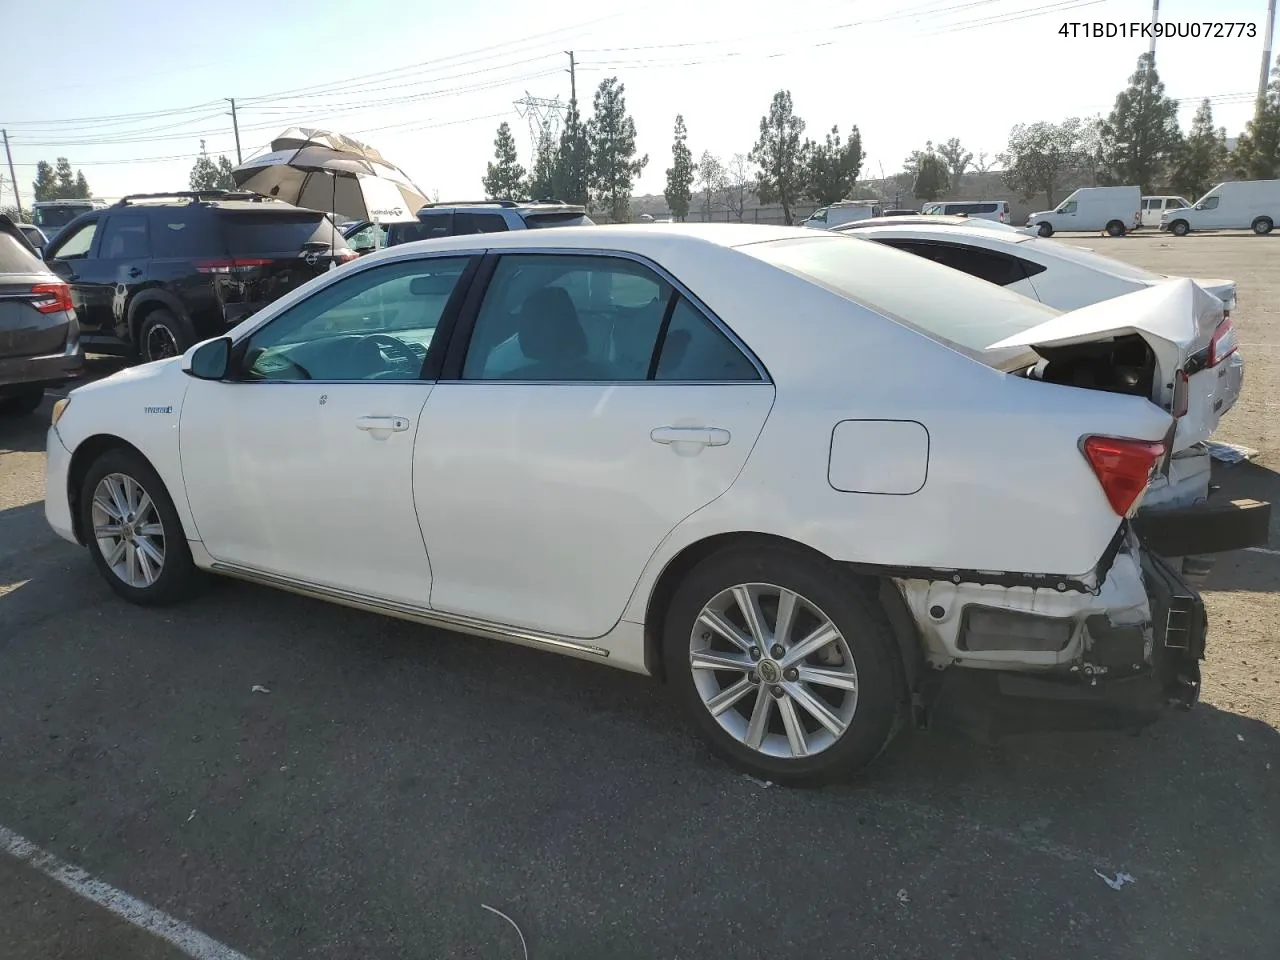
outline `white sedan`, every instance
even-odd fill
[[[465,236],[393,246],[304,284],[220,338],[77,389],[56,407],[48,441],[46,517],[59,535],[86,546],[108,584],[128,601],[159,605],[186,596],[206,570],[482,637],[497,638],[665,678],[715,749],[752,774],[783,782],[818,781],[856,771],[876,758],[913,706],[927,707],[943,679],[973,677],[1094,714],[1104,699],[1147,719],[1168,696],[1194,701],[1205,630],[1199,596],[1141,544],[1130,523],[1151,477],[1168,468],[1173,392],[1126,386],[1121,365],[1096,390],[1066,383],[1118,329],[1190,330],[1222,305],[1185,280],[1069,315],[902,251],[825,232],[752,226],[651,224]],[[1146,354],[1160,385],[1188,358],[1152,335]],[[1039,336],[1085,344],[1037,365]]]

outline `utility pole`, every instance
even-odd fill
[[[6,129],[2,131],[6,155],[10,177],[13,185],[15,200],[20,219],[23,213],[18,184],[14,171],[14,167]]]
[[[1276,0],[1269,0],[1267,21],[1263,37],[1264,45],[1258,90],[1255,118],[1255,126],[1261,118],[1265,101],[1271,67],[1272,45],[1277,5]]]
[[[576,110],[576,64],[574,51],[565,51],[570,61],[569,71],[571,82],[571,98],[570,102]],[[1273,11],[1274,13],[1274,0],[1272,0]]]
[[[1149,47],[1149,56],[1152,67],[1154,67],[1156,46],[1156,37],[1153,31]],[[1159,24],[1159,0],[1153,0],[1152,25]]]
[[[237,161],[237,166],[242,162],[240,140],[238,128],[235,100],[234,98],[226,98],[231,106],[231,115],[233,122],[233,127],[235,138]]]

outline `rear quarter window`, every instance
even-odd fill
[[[334,223],[327,215],[299,211],[295,213],[226,212],[218,214],[229,255],[237,257],[268,256],[297,256],[307,243],[322,243],[337,249],[347,248],[347,244]]]

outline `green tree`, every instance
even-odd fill
[[[672,149],[672,166],[666,169],[666,184],[664,196],[675,220],[682,222],[686,220],[690,208],[694,175],[696,166],[693,162],[691,152],[687,144],[687,129],[682,115],[677,115],[675,120],[674,137]]]
[[[726,190],[728,182],[726,170],[720,159],[709,151],[704,151],[697,166],[698,183],[703,196],[703,221],[710,221],[715,207]]]
[[[1117,96],[1113,110],[1098,129],[1103,179],[1118,184],[1138,184],[1144,194],[1153,192],[1162,183],[1180,147],[1181,135],[1177,119],[1178,102],[1165,94],[1164,84],[1159,78],[1150,53],[1141,55],[1127,87]]]
[[[929,153],[920,157],[912,190],[913,197],[926,202],[938,200],[949,192],[950,186],[949,174],[947,162],[937,153]]]
[[[974,154],[964,149],[959,139],[953,137],[938,147],[936,152],[947,164],[952,183],[957,183],[970,166],[974,158]]]
[[[549,128],[545,124],[539,133],[532,170],[529,175],[528,191],[531,198],[541,200],[553,198],[556,192],[557,146]]]
[[[935,154],[936,150],[931,140],[927,140],[924,150],[913,150],[903,163],[903,173],[907,175],[906,189],[910,189],[918,172],[920,163],[924,157]]]
[[[488,163],[486,175],[481,180],[488,199],[513,199],[520,196],[524,188],[525,168],[519,163],[517,148],[508,123],[504,120],[498,127],[494,143],[495,149],[495,161]]]
[[[820,205],[828,205],[847,198],[855,192],[864,156],[859,128],[855,124],[848,137],[842,142],[837,125],[833,126],[822,143],[809,143],[806,148],[807,162],[807,195]]]
[[[1255,112],[1255,116],[1246,126],[1245,132],[1240,138],[1231,161],[1237,176],[1246,179],[1280,179],[1280,57],[1278,57],[1262,103]]]
[[[627,113],[624,93],[626,87],[613,76],[601,82],[594,96],[593,116],[586,126],[590,153],[592,195],[602,209],[606,209],[615,223],[629,220],[633,182],[647,164],[649,156],[636,157],[636,128],[633,118]]]
[[[225,155],[221,155],[216,163],[208,154],[205,141],[200,140],[200,153],[195,162],[189,176],[189,185],[191,190],[200,190],[235,189],[234,179],[231,174],[232,166]]]
[[[1225,143],[1225,132],[1214,127],[1210,100],[1206,98],[1202,102],[1193,119],[1189,134],[1183,141],[1175,163],[1171,182],[1174,189],[1193,201],[1203,195],[1213,184],[1226,165],[1228,155]]]
[[[53,167],[45,161],[38,161],[36,178],[33,184],[36,201],[63,199],[87,199],[91,197],[89,185],[82,172],[73,170],[66,157],[58,157]]]
[[[791,93],[787,90],[780,90],[773,96],[768,114],[760,119],[760,135],[748,158],[760,167],[757,177],[757,193],[762,204],[778,203],[782,206],[785,224],[793,223],[792,208],[805,192],[807,173],[804,151],[801,140],[805,127],[804,121],[795,115]]]
[[[34,196],[36,201],[43,201],[56,199],[58,195],[57,185],[52,166],[47,162],[42,160],[37,163],[36,177],[33,183]]]
[[[1005,184],[1017,192],[1020,198],[1026,200],[1042,192],[1049,207],[1055,206],[1062,179],[1080,169],[1088,160],[1087,124],[1079,118],[1069,118],[1060,124],[1042,122],[1015,125],[1011,130],[1007,148],[996,158],[1003,168],[1002,178]]]
[[[591,199],[591,149],[587,138],[586,127],[581,120],[576,101],[571,101],[564,129],[562,130],[553,173],[553,193],[556,198],[568,203],[587,205]]]

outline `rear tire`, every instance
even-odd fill
[[[40,406],[43,401],[44,395],[44,387],[29,387],[21,389],[0,401],[0,412],[20,416],[33,414]]]
[[[1177,236],[1181,237],[1187,235],[1190,231],[1189,224],[1184,220],[1174,220],[1169,226],[1170,232]]]
[[[1043,222],[1037,225],[1038,235],[1042,237],[1050,237],[1054,234],[1054,229],[1051,224]]]
[[[1274,225],[1272,220],[1267,217],[1259,217],[1253,221],[1251,228],[1256,235],[1268,235],[1272,230]]]
[[[90,466],[81,487],[79,504],[81,529],[96,567],[112,589],[127,601],[144,606],[159,606],[177,602],[193,594],[199,585],[200,571],[195,567],[180,520],[165,485],[146,460],[134,451],[117,447],[106,450]]]
[[[1123,223],[1118,220],[1113,220],[1107,224],[1105,229],[1107,234],[1112,237],[1121,237],[1125,235],[1126,229]]]
[[[866,768],[883,752],[897,729],[904,685],[892,629],[872,589],[831,562],[794,548],[766,547],[717,552],[694,568],[676,590],[666,616],[663,637],[664,664],[674,692],[715,752],[751,775],[783,784],[817,784],[847,778]],[[756,612],[756,631],[743,611],[744,604]]]
[[[142,362],[150,362],[174,356],[180,356],[196,342],[196,333],[189,322],[175,315],[167,309],[161,308],[150,311],[144,318],[139,329],[137,346],[138,354]]]

